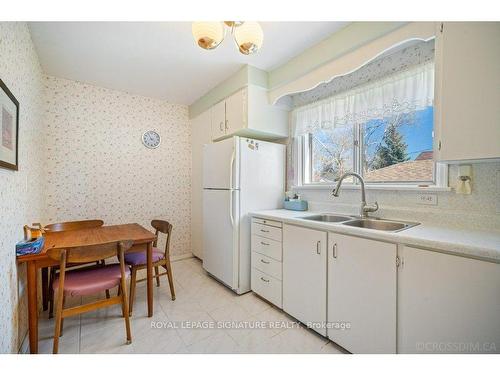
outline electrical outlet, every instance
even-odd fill
[[[417,197],[417,204],[424,205],[437,205],[437,195],[435,194],[418,194]]]

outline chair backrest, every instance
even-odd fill
[[[151,222],[151,226],[156,230],[155,234],[157,237],[159,232],[166,234],[167,236],[165,251],[166,258],[167,256],[168,258],[169,253],[171,234],[173,226],[169,222],[162,220],[152,220]],[[157,240],[155,240],[153,245],[157,247]]]
[[[65,222],[49,224],[44,227],[44,230],[48,232],[55,232],[75,230],[93,228],[100,227],[104,224],[103,220],[85,220],[83,221],[77,221]]]
[[[130,249],[133,244],[133,240],[127,240],[125,241],[117,241],[99,244],[72,247],[58,248],[52,248],[47,250],[48,257],[61,263],[71,263],[75,264],[92,262],[116,256],[120,259],[123,255],[123,253]]]

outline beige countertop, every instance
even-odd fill
[[[324,212],[307,211],[303,212],[280,209],[260,211],[250,213],[250,216],[279,221],[286,223],[343,234],[358,236],[366,238],[431,249],[452,254],[466,256],[500,263],[500,232],[488,232],[473,230],[442,227],[423,223],[399,232],[391,232],[347,226],[337,223],[320,222],[303,219],[304,217],[322,213]]]

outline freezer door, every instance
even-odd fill
[[[237,169],[238,163],[238,158],[239,142],[237,142],[238,137],[234,137],[218,142],[204,145],[203,152],[203,188],[216,189],[237,189],[239,186],[239,174]]]
[[[238,289],[238,266],[239,262],[238,249],[239,197],[239,191],[235,190],[212,190],[204,189],[203,194],[203,268],[215,277],[233,289]]]

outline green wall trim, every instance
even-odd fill
[[[355,22],[348,25],[290,60],[286,63],[276,68],[268,73],[268,88],[273,89],[290,82],[308,73],[326,63],[354,50],[359,47],[385,35],[398,28],[406,24],[406,22]]]
[[[251,84],[267,88],[268,77],[265,71],[249,65],[245,65],[243,68],[213,88],[207,93],[189,106],[189,118],[193,118],[205,111],[215,104],[219,102],[233,93],[246,86]]]

